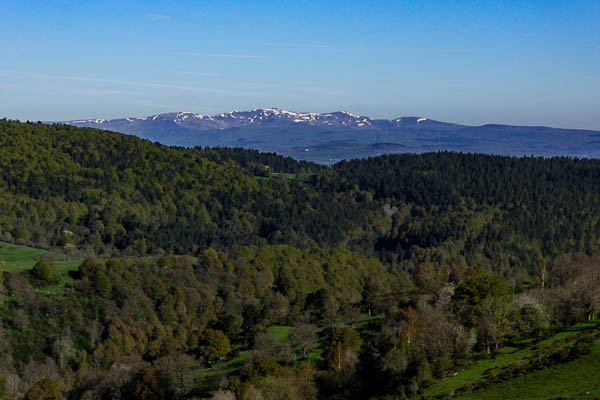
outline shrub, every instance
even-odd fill
[[[33,267],[30,272],[32,277],[39,281],[43,283],[49,283],[54,279],[55,275],[55,267],[53,263],[47,260],[39,260]]]

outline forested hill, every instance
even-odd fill
[[[86,128],[0,121],[0,186],[5,194],[0,198],[1,232],[7,241],[21,240],[40,246],[53,246],[69,244],[98,253],[124,252],[128,254],[155,253],[158,249],[188,255],[208,246],[225,247],[235,244],[285,243],[302,244],[317,242],[323,244],[342,243],[345,232],[364,222],[363,215],[345,198],[326,198],[317,194],[312,188],[281,180],[258,180],[253,173],[266,174],[269,169],[282,168],[311,172],[312,164],[296,162],[288,158],[245,151],[171,148],[131,136]],[[65,237],[64,229],[73,232]]]
[[[569,393],[577,396],[600,379],[595,357],[600,350],[600,327],[594,320],[600,309],[600,160],[521,158],[452,153],[388,156],[344,162],[328,167],[243,149],[169,147],[126,135],[87,128],[0,120],[0,399],[190,399],[195,398],[287,400],[446,397],[454,393],[479,398],[514,381],[533,381],[541,369],[587,371]],[[592,321],[571,329],[567,326],[586,320]]]
[[[385,261],[413,271],[420,262],[438,265],[489,265],[499,272],[517,266],[531,273],[543,258],[570,251],[597,252],[600,215],[600,161],[591,159],[511,157],[450,153],[431,153],[419,155],[393,155],[338,163],[332,168],[250,150],[168,147],[127,135],[74,126],[22,123],[3,120],[0,124],[1,205],[0,235],[7,241],[20,241],[42,247],[67,247],[95,254],[152,254],[161,251],[192,255],[208,247],[227,248],[233,245],[290,244],[301,247],[342,245],[367,255],[378,255]]]
[[[400,208],[393,227],[381,245],[386,248],[408,248],[414,245],[429,247],[438,245],[448,240],[468,240],[467,246],[486,246],[490,252],[500,243],[505,249],[516,246],[523,246],[536,251],[540,255],[549,256],[566,251],[583,251],[591,253],[599,251],[600,160],[588,159],[525,157],[521,158],[472,154],[446,153],[430,153],[420,155],[394,155],[339,163],[334,166],[335,179],[329,179],[321,187],[322,191],[343,192],[356,188],[372,193],[377,200],[391,203]]]

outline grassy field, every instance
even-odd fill
[[[48,251],[40,249],[0,241],[0,269],[9,272],[22,272],[30,269],[40,260],[43,255],[48,254]],[[36,289],[36,291],[50,295],[60,294],[64,289],[66,284],[72,281],[67,272],[77,269],[83,260],[78,259],[73,260],[55,261],[56,273],[58,280],[55,284]]]
[[[236,357],[225,362],[221,371],[216,371],[211,368],[204,369],[200,372],[200,376],[210,379],[217,374],[224,374],[231,378],[240,376],[245,362],[250,352],[249,350],[239,352]],[[274,325],[267,328],[266,332],[274,341],[276,345],[290,345],[290,340],[289,335],[293,328],[292,326],[282,325]],[[371,332],[366,330],[369,322],[378,320],[382,316],[372,316],[364,315],[360,320],[353,324],[355,328],[364,334],[371,334]],[[323,354],[322,342],[314,351],[307,354],[307,360],[316,366],[322,361],[322,352]],[[322,327],[317,330],[320,332],[325,328]],[[298,363],[302,360],[298,359],[295,363]]]
[[[544,370],[531,372],[489,387],[485,389],[454,396],[452,398],[467,399],[546,399],[563,397],[568,398],[594,398],[600,395],[600,341],[595,341],[592,353],[570,362],[556,365]],[[600,321],[595,321],[576,325],[540,342],[536,345],[522,348],[508,347],[501,349],[501,354],[494,358],[478,361],[470,367],[459,372],[455,375],[427,388],[419,398],[446,397],[462,387],[475,383],[484,377],[485,372],[491,369],[499,369],[515,363],[533,354],[534,347],[540,348],[552,346],[556,341],[579,335],[599,325]]]
[[[43,255],[47,253],[47,251],[26,246],[13,244],[5,242],[0,242],[0,269],[10,272],[20,272],[31,268]]]
[[[290,340],[289,335],[293,327],[289,326],[275,325],[267,328],[267,332],[277,345],[281,345],[290,344]]]
[[[596,399],[600,397],[600,341],[596,341],[592,353],[571,362],[557,365],[547,369],[533,372],[492,386],[486,389],[455,397],[459,399],[488,399],[492,400],[515,399],[556,399],[561,398]]]

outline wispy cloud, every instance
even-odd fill
[[[65,91],[69,93],[89,95],[98,96],[112,96],[116,95],[123,96],[121,95],[136,96],[142,96],[147,94],[146,92],[138,91],[127,90],[113,89],[115,90],[107,89],[92,89],[76,88],[72,88],[56,87],[57,90]]]
[[[170,20],[171,18],[171,16],[167,15],[155,14],[149,13],[151,14],[145,14],[145,17],[153,21],[161,21]]]
[[[213,53],[191,52],[172,52],[171,55],[181,56],[204,57],[209,57],[232,58],[255,59],[263,59],[272,58],[274,57],[263,55],[237,54],[223,53]]]
[[[4,76],[14,78],[39,79],[53,81],[61,80],[65,81],[84,82],[110,84],[146,88],[159,89],[208,94],[225,94],[227,95],[263,97],[267,96],[267,93],[256,91],[242,91],[234,89],[230,90],[218,88],[194,86],[152,81],[136,81],[106,78],[100,78],[84,76],[64,75],[53,75],[37,73],[23,73],[11,71],[0,71],[0,76]]]
[[[195,71],[185,71],[177,70],[175,71],[169,71],[172,73],[182,75],[194,76],[198,76],[213,77],[222,76],[222,74],[216,73],[207,72]]]
[[[328,50],[338,52],[351,52],[373,50],[375,46],[371,45],[357,46],[338,45],[326,43],[288,42],[272,42],[250,41],[235,41],[239,44],[261,46],[267,47],[290,48],[316,50]],[[377,47],[378,50],[383,48]]]
[[[121,102],[127,96],[129,102],[136,101],[147,102],[147,104],[138,104],[163,110],[176,109],[166,104],[152,104],[150,98],[158,96],[162,97],[170,92],[198,95],[202,98],[220,96],[237,98],[242,97],[250,99],[255,102],[259,99],[268,100],[270,104],[275,104],[271,102],[293,101],[314,99],[315,96],[324,97],[341,98],[351,96],[351,92],[345,89],[307,85],[291,85],[287,82],[236,82],[232,81],[220,82],[220,87],[207,87],[167,82],[130,80],[74,75],[56,75],[40,73],[12,71],[0,71],[0,77],[5,77],[12,81],[23,79],[28,80],[38,80],[51,82],[53,87],[64,92],[92,96],[118,96]],[[64,82],[71,82],[75,85],[65,85]],[[62,82],[60,86],[56,86],[57,82]],[[143,99],[133,99],[141,96]],[[183,109],[188,107],[179,107]]]

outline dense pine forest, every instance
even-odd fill
[[[600,304],[600,160],[564,158],[512,157],[451,153],[404,154],[341,162],[329,167],[245,149],[168,147],[123,134],[58,124],[26,123],[0,120],[0,399],[192,399],[386,399],[444,397],[476,394],[517,375],[581,360],[593,353],[600,331],[595,326],[546,350],[538,344],[576,323],[595,320]],[[509,348],[526,348],[536,354],[512,369],[486,373],[484,381],[439,392],[435,385],[484,360],[496,360]],[[27,268],[7,257],[22,248],[40,255]]]

